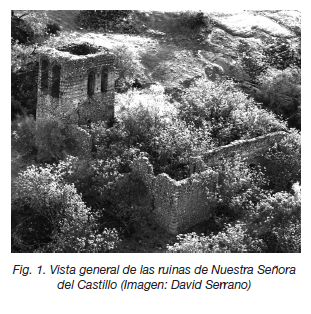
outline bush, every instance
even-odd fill
[[[294,129],[290,129],[290,133],[282,140],[275,146],[270,149],[263,157],[263,164],[266,168],[265,173],[270,182],[270,187],[275,191],[290,191],[293,184],[297,182],[301,182],[301,134]]]
[[[38,152],[37,161],[44,163],[50,163],[57,162],[64,159],[68,154],[73,154],[78,155],[83,154],[85,148],[82,142],[82,134],[79,140],[75,133],[75,127],[69,124],[64,123],[59,120],[47,119],[40,122],[37,127],[37,138]],[[84,131],[86,139],[89,135]]]
[[[46,28],[47,33],[51,35],[55,35],[59,33],[61,30],[61,28],[59,24],[51,22],[48,22],[46,27],[47,29]]]
[[[294,47],[290,42],[290,41],[283,38],[276,38],[266,45],[264,49],[264,54],[269,65],[275,68],[280,70],[284,70],[289,67],[301,67],[301,54],[300,45]]]
[[[20,174],[14,184],[12,199],[12,210],[14,215],[18,217],[19,223],[12,229],[12,250],[20,252],[80,252],[103,251],[111,249],[114,245],[112,240],[113,238],[116,245],[118,239],[115,231],[111,232],[107,231],[102,234],[98,233],[96,222],[89,209],[85,205],[80,196],[73,185],[66,184],[63,179],[61,171],[50,166],[44,167],[38,167],[32,166]],[[105,235],[108,239],[107,243]]]
[[[145,208],[147,207],[145,196],[147,192],[145,185],[140,178],[133,173],[130,173],[133,159],[138,157],[136,150],[125,150],[122,155],[115,158],[111,157],[104,160],[95,159],[81,160],[75,157],[71,157],[64,161],[60,162],[56,169],[62,176],[67,183],[74,183],[78,192],[82,194],[82,198],[88,206],[92,206],[92,211],[97,214],[100,230],[104,229],[105,227],[109,226],[109,221],[114,221],[114,225],[117,224],[129,236],[134,225],[139,226],[145,222],[148,213]]]
[[[293,194],[285,192],[279,192],[273,195],[269,195],[261,199],[255,207],[250,216],[249,220],[248,229],[251,235],[261,239],[264,241],[267,247],[267,252],[282,252],[287,253],[294,252],[298,253],[301,249],[301,196],[300,185],[297,183],[293,185]]]
[[[105,31],[109,30],[113,30],[116,26],[129,17],[132,11],[126,10],[83,10],[85,11],[80,11],[76,18],[77,24],[84,28],[99,29],[104,29]]]
[[[25,21],[15,16],[11,16],[11,37],[13,41],[17,41],[20,43],[25,44],[33,41],[34,39],[34,33],[32,29],[29,24]]]
[[[159,86],[154,86],[149,90],[142,94],[137,91],[132,91],[118,96],[117,101],[117,105],[118,109],[116,113],[119,125],[114,127],[119,129],[119,139],[128,147],[135,147],[149,155],[149,158],[154,167],[155,174],[164,172],[176,179],[181,179],[188,175],[189,171],[189,160],[191,156],[196,156],[202,154],[205,150],[213,148],[213,146],[208,127],[203,123],[201,128],[195,128],[192,124],[179,120],[177,114],[177,110],[174,104],[170,103],[164,93],[163,89]],[[123,139],[120,138],[123,133]]]
[[[189,171],[190,157],[200,156],[205,152],[213,148],[214,147],[213,140],[210,135],[209,129],[205,126],[198,129],[192,125],[188,125],[184,122],[176,119],[162,128],[160,134],[154,137],[147,152],[149,153],[149,160],[153,165],[155,174],[163,173],[167,173],[168,175],[176,180],[180,180],[189,176]]]
[[[185,28],[185,27],[191,30],[202,30],[208,33],[211,33],[214,23],[211,17],[206,14],[202,12],[189,11],[185,11],[180,13],[179,18],[180,27]]]
[[[11,17],[11,38],[19,43],[24,44],[30,44],[41,39],[45,36],[46,32],[46,26],[48,22],[47,16],[44,12],[29,10],[19,16],[13,15]]]
[[[36,123],[33,116],[25,116],[19,117],[12,123],[12,138],[11,142],[13,150],[19,154],[21,158],[26,161],[35,159],[37,153],[36,138]]]
[[[37,93],[37,84],[39,68],[39,65],[36,59],[36,53],[35,55],[36,45],[28,46],[17,44],[13,44],[11,48],[11,119],[14,120],[19,115],[36,115]]]
[[[164,94],[164,90],[159,87],[153,87],[149,92],[142,94],[137,91],[131,91],[123,95],[118,95],[116,101],[116,106],[118,109],[116,113],[116,117],[125,133],[128,141],[128,145],[135,145],[139,144],[143,146],[142,149],[149,146],[152,139],[156,136],[160,134],[160,130],[173,119],[176,114],[176,110],[172,104],[170,104],[167,98]]]
[[[114,55],[115,59],[115,66],[117,70],[118,76],[115,81],[115,84],[117,91],[122,92],[127,91],[133,83],[135,78],[144,78],[144,71],[142,66],[139,60],[139,57],[125,45],[120,46],[112,47],[111,51]]]
[[[248,77],[244,78],[256,84],[257,84],[258,80],[258,76],[259,76],[263,73],[265,73],[268,67],[267,61],[263,51],[258,47],[255,49],[248,44],[248,43],[244,41],[240,41],[239,46],[238,44],[239,61],[244,72]]]
[[[265,189],[268,182],[265,177],[260,168],[254,169],[249,168],[246,163],[242,161],[240,157],[236,156],[234,159],[225,161],[213,169],[218,173],[218,179],[215,191],[215,195],[217,202],[215,208],[213,217],[218,227],[222,229],[226,223],[231,223],[237,220],[241,220],[245,219],[253,209],[253,206],[259,202],[268,193]]]
[[[168,246],[167,251],[169,253],[243,253],[260,252],[265,248],[262,240],[255,239],[248,235],[245,229],[245,225],[238,222],[233,226],[227,225],[223,231],[215,235],[212,234],[208,236],[199,236],[195,233],[193,233],[182,235],[182,234],[177,236],[178,242],[172,246]]]
[[[270,110],[288,120],[289,127],[295,127],[299,129],[301,128],[301,73],[300,68],[290,67],[283,70],[277,70],[271,69],[265,74],[259,77],[259,87],[261,91],[256,97],[261,102]]]
[[[201,80],[187,90],[182,97],[179,107],[179,117],[188,124],[193,124],[198,128],[202,127],[203,123],[207,124],[211,135],[215,142],[216,146],[226,145],[235,140],[251,138],[277,131],[286,129],[286,124],[278,119],[275,115],[265,110],[258,107],[254,101],[241,91],[237,89],[231,81],[218,81],[214,82]]]

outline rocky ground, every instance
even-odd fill
[[[79,28],[75,23],[74,17],[77,11],[46,11],[49,17],[60,25],[64,31],[71,31],[70,35],[81,41],[87,41],[91,43],[109,48],[117,46],[124,45],[134,53],[145,69],[145,80],[151,82],[158,82],[162,84],[168,89],[187,87],[194,80],[201,77],[213,79],[218,75],[225,75],[240,81],[247,79],[241,70],[238,61],[240,52],[238,48],[241,41],[246,43],[255,51],[261,48],[271,40],[277,38],[282,38],[299,45],[301,15],[299,11],[242,11],[226,13],[208,13],[215,23],[210,34],[199,33],[180,28],[176,22],[180,13],[151,11],[136,11],[133,17],[134,21],[138,27],[139,33],[135,35],[97,32]]]

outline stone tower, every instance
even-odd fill
[[[37,123],[49,119],[60,119],[62,122],[75,125],[81,125],[99,121],[111,122],[114,116],[114,56],[107,49],[89,45],[88,43],[80,43],[58,48],[45,48],[40,50],[39,55],[38,99],[37,106]]]

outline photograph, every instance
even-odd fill
[[[301,253],[301,10],[244,10],[224,11],[182,10],[173,10],[11,10],[11,253]],[[163,274],[170,274],[176,264],[163,264]],[[22,271],[22,266],[16,262],[15,272]],[[53,270],[62,267],[55,263]]]

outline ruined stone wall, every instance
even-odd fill
[[[285,137],[286,132],[277,132],[249,140],[239,141],[216,149],[205,154],[197,163],[201,173],[194,173],[189,178],[179,181],[174,180],[166,174],[161,174],[154,176],[152,166],[146,157],[134,161],[133,170],[140,174],[148,189],[151,200],[153,215],[158,224],[167,231],[173,234],[177,234],[184,231],[188,228],[209,218],[215,207],[215,201],[214,194],[218,180],[218,174],[210,167],[219,163],[221,159],[225,159],[232,158],[236,154],[243,156],[247,162],[265,153],[273,145]],[[202,163],[203,158],[206,163]]]
[[[220,147],[210,151],[206,152],[202,157],[205,166],[213,166],[218,164],[223,160],[227,160],[234,157],[237,153],[241,156],[242,160],[250,164],[259,161],[266,151],[274,145],[280,141],[286,136],[286,132],[281,131],[246,140],[242,140],[236,141],[228,145]],[[199,167],[204,168],[202,165]]]
[[[151,201],[154,219],[158,222],[159,225],[172,234],[176,234],[198,223],[208,219],[214,207],[214,203],[209,197],[209,193],[215,190],[217,179],[217,173],[211,170],[206,171],[202,174],[196,174],[184,180],[178,181],[171,178],[166,174],[161,174],[155,177],[153,173],[152,167],[146,158],[141,158],[134,161],[133,170],[138,172],[149,190],[149,194],[153,201]]]
[[[109,52],[77,56],[70,53],[51,48],[40,51],[39,58],[38,95],[37,112],[37,121],[50,117],[60,118],[68,123],[77,124],[85,124],[89,122],[102,121],[110,122],[114,115],[114,70],[113,66],[114,58]],[[53,81],[53,66],[60,66],[59,97],[53,97],[52,89]],[[42,63],[44,60],[48,62],[48,92],[41,89]],[[88,95],[88,76],[92,70],[95,74],[94,95]],[[107,84],[107,88],[103,93],[101,90],[101,78],[103,69],[107,69],[108,75]]]

